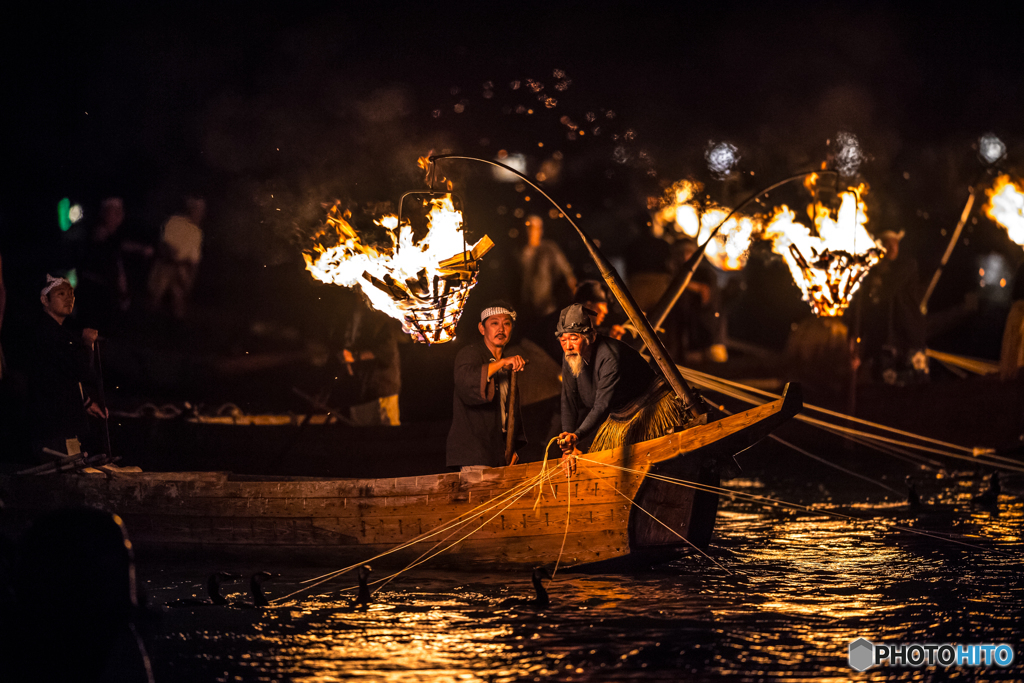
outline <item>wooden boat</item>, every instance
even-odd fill
[[[238,475],[224,472],[122,473],[0,476],[0,496],[6,526],[22,526],[35,514],[67,505],[87,505],[115,512],[124,519],[139,554],[184,561],[218,558],[342,566],[372,559],[378,564],[398,566],[436,552],[430,566],[481,567],[536,566],[560,560],[567,567],[626,557],[657,558],[710,541],[717,509],[717,495],[647,477],[651,473],[712,485],[719,483],[715,460],[750,447],[802,408],[799,386],[793,386],[777,401],[707,424],[635,445],[584,455],[571,475],[554,460],[470,472],[378,479],[343,479]]]

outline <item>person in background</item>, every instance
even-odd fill
[[[504,348],[509,342],[517,313],[510,305],[499,301],[483,310],[478,328],[482,339],[466,346],[456,355],[454,366],[455,390],[453,400],[453,418],[446,446],[446,459],[448,468],[466,470],[505,466],[506,427],[509,413],[509,400],[511,372],[521,372],[525,366],[525,360],[520,356],[503,357]],[[517,419],[514,424],[516,449],[521,448],[527,443],[521,419]],[[519,414],[520,407],[516,405],[511,408]]]
[[[153,309],[160,309],[165,298],[169,296],[171,313],[180,320],[185,317],[188,302],[202,256],[203,231],[200,227],[206,214],[206,201],[199,197],[187,197],[185,214],[177,214],[168,219],[163,228],[156,261],[150,274],[149,287]]]
[[[572,292],[576,286],[576,279],[570,264],[561,250],[555,242],[544,238],[543,220],[538,215],[532,215],[527,218],[527,244],[519,255],[522,274],[521,304],[526,315],[540,317],[555,312],[558,308],[558,287],[563,284]]]
[[[596,314],[592,317],[593,324],[598,333],[620,341],[625,333],[625,328],[621,325],[615,324],[603,325],[609,314],[609,302],[603,284],[596,280],[584,280],[579,283],[574,294],[572,303],[577,303],[582,305],[584,309],[592,311]]]
[[[870,271],[862,288],[867,296],[863,313],[862,348],[874,375],[888,384],[901,386],[908,383],[926,381],[928,377],[928,363],[926,353],[926,330],[924,316],[919,308],[922,295],[917,261],[912,257],[900,251],[900,245],[905,233],[886,230],[878,236],[886,251],[883,259]]]
[[[640,234],[626,249],[625,256],[628,286],[639,308],[648,314],[667,288],[671,280],[671,270],[672,260],[670,243],[666,241],[664,228],[661,223],[653,220],[646,212],[642,212],[634,219],[634,225],[639,224]]]
[[[689,364],[696,364],[704,362],[726,362],[728,358],[724,337],[724,327],[720,312],[720,293],[713,268],[705,258],[697,267],[691,280],[666,321],[666,345],[670,354],[674,357]],[[673,268],[678,273],[698,249],[697,241],[687,237],[676,241],[672,246]]]
[[[1000,376],[1004,381],[1016,378],[1024,364],[1024,262],[1015,271],[1011,293],[1012,304],[1006,320],[1002,342],[1000,358]]]
[[[119,231],[125,216],[122,198],[113,197],[104,200],[101,204],[99,221],[81,242],[74,263],[78,278],[78,294],[82,299],[76,317],[84,326],[108,331],[114,328],[120,313],[128,308],[128,288],[122,255],[124,240]]]
[[[398,343],[398,322],[385,314],[371,309],[361,302],[356,304],[343,326],[341,342],[343,346],[338,359],[357,382],[357,404],[350,406],[350,418],[359,426],[400,426],[399,399],[401,376]]]
[[[40,293],[42,308],[19,366],[26,379],[30,437],[34,453],[43,461],[53,460],[42,450],[46,448],[62,453],[74,455],[89,430],[87,416],[108,418],[107,409],[91,398],[90,391],[94,375],[92,350],[98,337],[97,329],[87,328],[75,335],[64,323],[76,305],[74,291],[68,280],[47,275],[47,281]]]

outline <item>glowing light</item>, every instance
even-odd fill
[[[402,322],[404,331],[418,341],[429,343],[442,343],[454,339],[455,329],[471,290],[476,284],[477,262],[493,245],[486,235],[468,250],[462,230],[462,213],[454,208],[451,194],[431,200],[427,217],[428,231],[418,242],[414,238],[412,226],[407,222],[399,225],[397,216],[385,215],[374,222],[384,229],[391,243],[389,247],[365,243],[347,220],[351,217],[336,205],[329,210],[325,226],[314,238],[316,244],[303,254],[307,268],[316,280],[347,287],[358,286],[374,308]]]
[[[978,146],[979,155],[984,162],[989,165],[996,163],[1006,155],[1007,149],[1002,140],[993,133],[987,133],[979,139]]]
[[[659,219],[664,223],[674,225],[676,231],[702,244],[707,241],[713,230],[728,216],[729,210],[711,202],[700,204],[696,198],[704,187],[698,183],[683,179],[667,190],[662,200],[662,207],[659,212]],[[729,219],[708,245],[705,255],[709,262],[723,270],[741,270],[746,264],[752,237],[761,224],[757,217],[738,215]]]
[[[833,166],[841,175],[849,177],[856,175],[862,163],[868,158],[862,149],[858,137],[853,133],[842,131],[836,135],[832,145],[834,150],[832,162]]]
[[[988,217],[1007,230],[1008,235],[1013,242],[1024,247],[1024,192],[1019,184],[1013,182],[1008,175],[1004,174],[997,178],[992,188],[985,191],[989,199],[984,209]]]
[[[525,174],[527,169],[527,164],[526,155],[519,153],[508,153],[502,150],[495,160],[520,172]],[[521,179],[511,172],[498,167],[492,167],[492,172],[494,179],[500,182],[517,182]]]
[[[72,224],[79,222],[84,216],[84,213],[81,204],[75,204],[70,207],[68,211],[68,217]]]
[[[734,145],[728,142],[719,142],[709,141],[705,151],[705,158],[709,169],[716,178],[723,179],[732,173],[740,158],[738,148]]]
[[[765,238],[772,240],[772,249],[783,257],[805,300],[809,302],[816,315],[823,317],[834,317],[842,314],[872,266],[880,260],[884,250],[866,230],[867,210],[862,197],[867,188],[862,186],[855,191],[848,191],[840,193],[841,203],[834,219],[829,208],[820,204],[813,205],[815,231],[796,221],[796,214],[785,205],[777,208],[773,217],[765,228]]]

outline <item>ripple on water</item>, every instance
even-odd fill
[[[861,519],[836,518],[806,510],[781,511],[738,500],[724,500],[711,555],[734,572],[732,576],[694,556],[633,576],[559,572],[549,587],[553,606],[541,612],[529,607],[498,608],[505,597],[532,594],[529,572],[515,575],[418,572],[401,576],[375,597],[380,602],[363,612],[350,610],[348,583],[328,584],[324,593],[259,611],[215,607],[167,610],[149,638],[159,681],[299,681],[307,683],[347,680],[402,681],[607,681],[735,678],[739,680],[850,680],[845,648],[857,637],[922,642],[1021,642],[1024,619],[1024,584],[1019,573],[1024,505],[1017,495],[1003,495],[998,511],[974,509],[968,504],[977,487],[935,500],[933,508],[911,515],[902,504],[886,502],[840,505],[830,497],[817,501],[822,507]],[[152,571],[146,583],[153,604],[200,593],[205,571],[162,570]],[[297,590],[299,581],[320,572],[291,569],[267,587],[270,597]],[[726,483],[736,489],[786,497],[757,479]],[[920,678],[921,670],[874,670],[862,678]],[[225,588],[230,600],[243,600],[240,584]]]

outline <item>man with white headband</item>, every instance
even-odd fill
[[[521,372],[525,366],[525,360],[520,356],[503,357],[504,350],[510,339],[516,315],[511,305],[498,301],[482,311],[478,329],[483,338],[466,346],[456,356],[454,367],[455,391],[453,401],[453,422],[447,439],[446,458],[449,469],[472,469],[505,466],[506,425],[508,420],[511,372]],[[516,450],[527,443],[521,420],[514,420],[515,442]],[[517,405],[512,408],[518,413],[519,409]]]
[[[25,350],[24,367],[28,390],[29,426],[33,449],[41,459],[48,461],[53,458],[43,453],[42,448],[73,454],[89,430],[87,416],[107,417],[106,409],[89,398],[88,388],[94,378],[92,349],[98,337],[98,330],[87,328],[79,334],[72,333],[64,323],[73,310],[75,302],[74,290],[67,279],[47,275],[47,281],[40,293],[42,309],[29,345]]]

